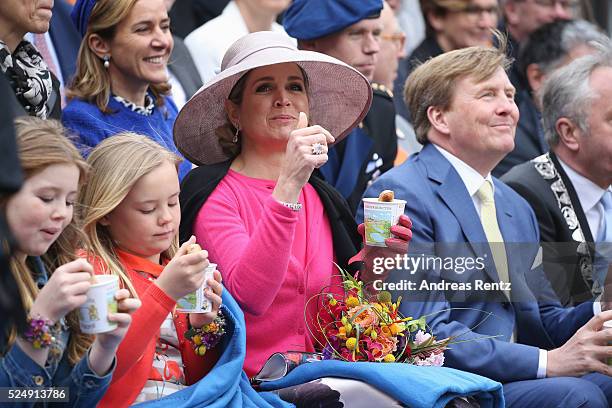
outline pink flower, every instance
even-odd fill
[[[418,366],[442,366],[444,363],[444,355],[442,351],[434,352],[424,359],[420,357],[415,357],[414,364]]]
[[[419,330],[415,335],[414,343],[418,346],[419,345],[427,341],[432,337],[430,333],[422,332],[424,331]]]

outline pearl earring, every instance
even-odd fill
[[[103,64],[105,69],[108,69],[110,65],[110,57],[109,55],[105,55],[103,58]]]

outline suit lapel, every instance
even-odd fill
[[[594,240],[585,214],[572,183],[567,174],[564,170],[555,154],[551,151],[549,154],[551,160],[565,187],[577,218],[585,240],[588,242],[594,242]]]
[[[461,178],[452,166],[433,145],[428,144],[421,153],[427,170],[429,179],[438,185],[436,192],[452,213],[459,224],[464,235],[475,255],[485,259],[486,271],[487,275],[494,281],[498,280],[495,272],[495,268],[488,245],[484,245],[487,241],[481,222],[472,200]]]

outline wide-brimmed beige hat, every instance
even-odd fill
[[[310,113],[309,124],[322,126],[334,136],[337,142],[346,136],[366,115],[371,104],[372,92],[369,81],[358,71],[344,63],[330,56],[316,52],[298,50],[290,38],[283,34],[266,31],[248,34],[235,42],[228,50],[223,59],[220,73],[203,86],[185,105],[180,112],[174,124],[174,140],[177,148],[187,159],[198,165],[219,163],[231,158],[222,149],[215,131],[227,122],[224,104],[237,81],[251,69],[281,63],[293,62],[300,66],[307,75]]]

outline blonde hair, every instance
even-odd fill
[[[173,163],[177,169],[182,159],[149,138],[132,132],[123,132],[104,140],[92,150],[87,160],[92,169],[92,174],[87,184],[82,186],[80,192],[82,211],[83,229],[87,237],[89,247],[85,249],[89,255],[102,262],[108,273],[118,275],[124,287],[128,288],[134,297],[138,296],[115,251],[115,245],[108,228],[100,223],[102,219],[114,210],[126,197],[139,179],[166,162]],[[169,259],[173,257],[178,248],[178,240],[176,236],[170,248],[162,253],[162,257]]]
[[[67,91],[68,98],[79,98],[95,104],[103,113],[109,113],[108,104],[111,93],[111,81],[109,71],[104,68],[103,62],[90,48],[88,43],[91,36],[96,34],[106,41],[111,41],[116,34],[118,25],[128,16],[137,0],[98,0],[93,9],[87,25],[87,30],[81,43],[78,55],[76,72],[73,80]],[[155,97],[157,106],[164,106],[164,101],[163,95],[168,95],[171,87],[168,83],[150,84],[150,89]]]
[[[67,132],[60,122],[50,119],[44,120],[34,117],[25,116],[15,120],[16,138],[19,156],[24,174],[26,180],[52,165],[63,164],[75,165],[79,171],[79,185],[83,185],[90,169],[78,151],[67,136]],[[80,227],[80,223],[75,211],[73,218],[68,225],[41,258],[47,270],[51,275],[59,266],[75,260],[78,247],[84,243],[85,237]],[[33,273],[25,262],[13,257],[10,262],[12,272],[18,285],[25,310],[29,310],[32,306],[39,290],[33,278]],[[66,318],[72,333],[70,339],[67,350],[70,363],[74,365],[80,360],[91,343],[92,337],[80,332],[76,310],[69,313]],[[9,345],[14,342],[16,333],[14,328],[9,338]],[[3,205],[10,200],[6,199]]]
[[[431,125],[427,115],[428,107],[435,106],[447,111],[452,101],[457,80],[470,76],[477,81],[482,81],[492,77],[499,68],[506,70],[510,67],[512,60],[505,55],[507,39],[496,30],[493,35],[497,38],[498,48],[490,47],[470,47],[451,51],[440,55],[427,61],[415,69],[407,79],[404,94],[404,99],[410,113],[418,141],[422,144],[428,143],[427,134]]]

